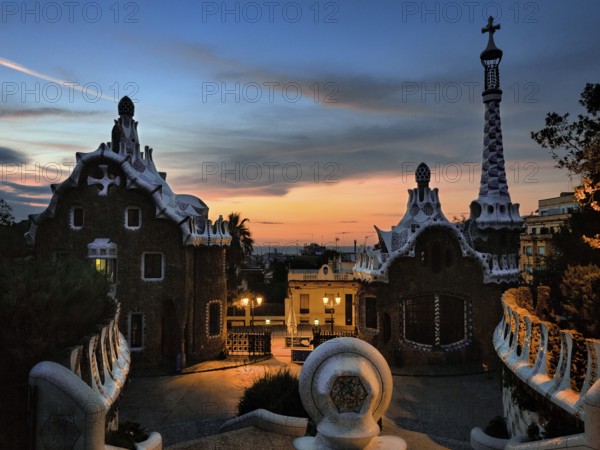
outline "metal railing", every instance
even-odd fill
[[[271,355],[271,330],[261,330],[256,328],[238,327],[228,331],[227,338],[227,345],[228,353],[235,356],[244,355],[254,356]]]

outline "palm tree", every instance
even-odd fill
[[[238,288],[241,282],[240,275],[240,270],[244,262],[252,255],[254,240],[248,226],[249,218],[241,219],[241,214],[238,212],[231,212],[228,217],[228,231],[232,238],[230,247],[227,251],[227,261],[228,291],[233,294]]]

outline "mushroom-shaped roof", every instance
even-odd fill
[[[133,101],[127,96],[125,96],[119,101],[118,106],[118,114],[121,116],[125,115],[128,116],[132,117],[134,116],[135,108]]]

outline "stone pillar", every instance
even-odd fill
[[[37,397],[35,432],[36,437],[35,448],[43,449],[48,448],[67,448],[75,450],[94,450],[104,448],[106,403],[99,393],[91,388],[80,378],[68,369],[56,363],[45,361],[36,365],[31,371],[29,377],[29,383],[35,390]]]
[[[346,337],[329,340],[322,344],[310,354],[303,367],[299,382],[300,395],[305,409],[317,425],[317,437],[304,436],[293,441],[296,450],[323,450],[332,449],[357,450],[377,448],[393,450],[404,450],[408,447],[403,439],[391,436],[378,436],[379,430],[377,423],[387,409],[391,400],[393,383],[390,369],[382,355],[371,345],[359,339]]]

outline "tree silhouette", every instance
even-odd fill
[[[10,225],[14,224],[14,218],[12,214],[12,208],[4,199],[0,199],[0,225]]]
[[[600,214],[600,90],[600,84],[587,83],[580,96],[579,103],[585,108],[587,113],[578,115],[577,120],[570,122],[568,113],[561,115],[554,112],[547,114],[544,128],[536,132],[531,132],[531,137],[543,148],[550,149],[551,156],[556,162],[556,167],[566,169],[572,177],[578,178],[581,184],[575,190],[575,197],[579,202],[583,209],[588,209]],[[600,234],[591,237],[586,235],[581,237],[587,244],[595,248],[600,248]]]
[[[240,271],[243,265],[248,259],[252,255],[254,243],[250,230],[248,226],[249,220],[248,218],[241,219],[241,213],[237,212],[231,212],[228,217],[228,231],[232,238],[230,246],[227,251],[227,285],[229,293],[234,296],[239,289],[241,282]]]
[[[600,337],[600,301],[597,294],[600,284],[600,206],[600,84],[587,83],[581,94],[579,102],[586,110],[586,114],[579,114],[576,121],[570,121],[568,113],[561,115],[554,112],[547,114],[544,128],[536,132],[531,132],[531,137],[543,148],[547,148],[556,162],[556,167],[566,169],[571,177],[577,178],[582,184],[575,189],[575,196],[581,207],[581,211],[573,213],[565,225],[560,231],[553,236],[553,253],[546,257],[546,268],[534,274],[534,284],[548,284],[551,288],[551,298],[554,310],[566,317],[569,324],[590,337]]]

